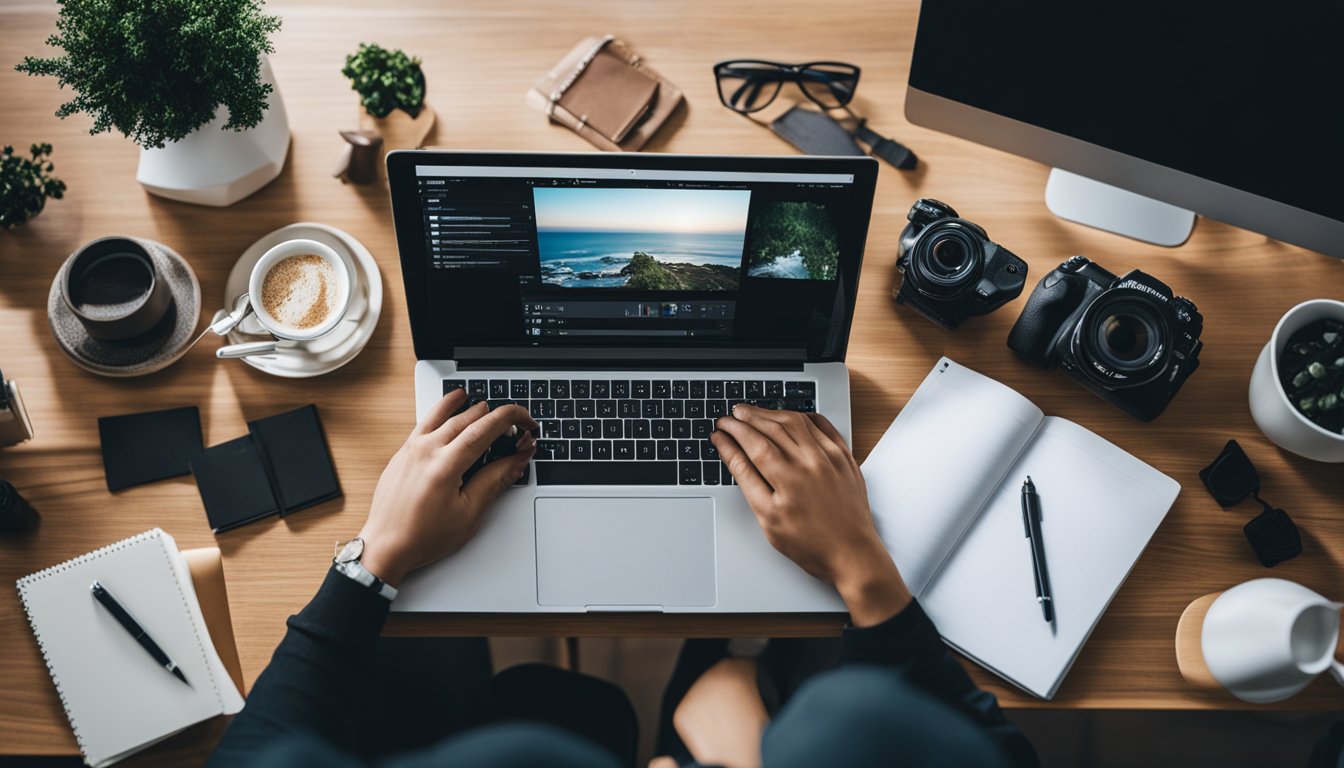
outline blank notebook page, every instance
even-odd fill
[[[211,643],[188,572],[170,536],[156,529],[19,580],[20,597],[87,763],[102,766],[204,719],[241,709],[242,701]],[[191,688],[157,663],[93,596],[89,586],[97,579],[127,610],[180,668],[191,683]]]

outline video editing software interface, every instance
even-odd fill
[[[856,280],[859,242],[851,242],[854,175],[833,173],[763,173],[674,170],[417,165],[416,178],[424,229],[428,304],[437,334],[457,345],[709,346],[739,343],[796,347],[823,355],[844,339],[832,331],[832,319],[845,316],[846,282]]]

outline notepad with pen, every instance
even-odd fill
[[[186,563],[171,536],[156,528],[20,579],[17,584],[21,602],[85,761],[94,767],[112,764],[211,716],[239,712],[244,702],[213,642]],[[96,599],[89,588],[96,580],[107,587],[179,667],[191,684],[185,685],[156,661]]]
[[[1052,698],[1097,623],[1177,497],[1180,487],[1176,481],[1093,433],[1067,420],[1049,416],[1010,388],[945,358],[937,363],[863,464],[870,503],[883,540],[911,589],[947,643],[986,668],[1040,698]],[[1024,537],[1021,489],[1028,474],[1036,485],[1054,621],[1044,622],[1035,587],[1030,539]]]

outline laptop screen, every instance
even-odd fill
[[[414,274],[425,299],[412,313],[418,351],[425,335],[430,347],[780,347],[806,350],[809,359],[842,359],[871,205],[870,160],[771,164],[782,168],[763,168],[759,158],[661,158],[659,163],[594,164],[588,156],[521,156],[532,162],[516,165],[465,163],[451,153],[410,153],[417,161],[393,177],[399,241],[410,295]],[[590,161],[587,165],[556,165],[556,159]]]

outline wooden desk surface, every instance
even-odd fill
[[[839,58],[864,67],[856,111],[918,152],[923,164],[914,174],[882,167],[850,351],[857,454],[865,455],[941,353],[1021,390],[1050,413],[1073,419],[1175,477],[1186,489],[1093,635],[1053,703],[1043,705],[972,666],[972,675],[1010,707],[1189,708],[1235,706],[1193,695],[1179,679],[1172,647],[1177,618],[1191,599],[1270,573],[1339,598],[1344,570],[1344,472],[1282,453],[1259,434],[1247,410],[1247,383],[1254,360],[1282,312],[1308,297],[1344,297],[1344,263],[1204,219],[1187,245],[1171,251],[1061,222],[1043,206],[1045,166],[907,124],[902,108],[917,9],[916,0],[861,0],[834,6],[794,0],[773,3],[562,1],[532,4],[403,2],[387,4],[332,0],[269,6],[285,20],[271,60],[291,119],[292,150],[284,173],[265,190],[226,210],[197,207],[150,197],[134,181],[138,150],[119,135],[88,136],[85,116],[59,121],[52,114],[65,95],[51,79],[28,78],[11,70],[22,55],[44,52],[43,39],[54,31],[55,3],[0,4],[0,143],[49,142],[69,193],[28,225],[0,235],[0,367],[21,383],[38,436],[26,445],[0,450],[0,475],[12,481],[43,515],[43,527],[30,537],[0,539],[0,584],[127,535],[160,525],[184,547],[218,544],[222,548],[242,666],[250,685],[284,632],[284,618],[307,602],[325,571],[334,542],[358,531],[380,472],[413,423],[412,346],[385,188],[342,185],[328,176],[341,146],[335,130],[356,125],[356,98],[338,71],[360,40],[401,47],[422,57],[438,125],[428,142],[450,148],[582,151],[586,143],[527,108],[522,97],[529,84],[584,35],[611,31],[626,38],[686,93],[690,106],[650,149],[671,152],[769,154],[794,152],[765,129],[720,107],[709,68],[729,57],[763,57],[785,61]],[[162,240],[187,257],[198,273],[209,310],[221,305],[224,280],[235,258],[257,237],[296,220],[342,227],[367,245],[381,265],[388,296],[374,341],[348,368],[312,381],[275,380],[237,361],[216,361],[211,340],[170,369],[143,379],[117,381],[84,374],[58,352],[44,316],[48,288],[60,262],[82,242],[115,233]],[[951,334],[890,302],[894,251],[910,202],[924,194],[948,201],[1031,264],[1033,282],[1071,254],[1086,254],[1116,272],[1143,267],[1196,301],[1206,319],[1202,365],[1166,415],[1150,425],[1135,422],[1058,373],[1045,373],[1013,357],[1003,342],[1026,297]],[[97,416],[199,404],[208,445],[244,434],[245,421],[311,402],[319,404],[345,494],[344,499],[214,537],[190,477],[109,494],[104,484],[96,428]],[[12,587],[0,591],[0,752],[69,753],[75,745]],[[720,618],[461,618],[433,620],[395,621],[389,631],[483,634],[772,634],[833,632],[835,620]],[[1231,437],[1241,441],[1261,469],[1265,496],[1288,509],[1304,531],[1305,552],[1270,572],[1256,563],[1240,530],[1254,509],[1221,510],[1203,491],[1196,474]],[[1338,707],[1338,693],[1320,681],[1285,708]]]

